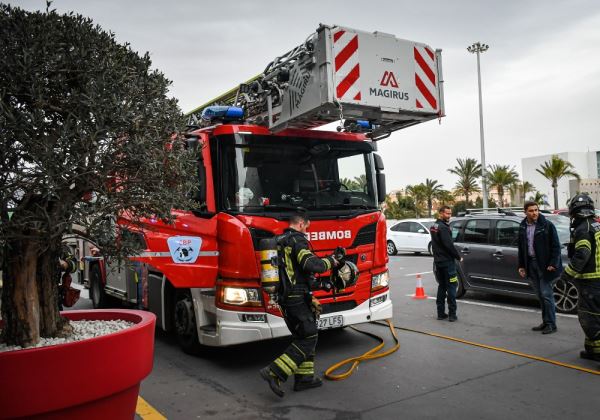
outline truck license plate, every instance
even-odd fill
[[[338,328],[343,326],[343,316],[341,315],[334,315],[336,316],[324,317],[320,317],[318,321],[318,329],[323,329]]]

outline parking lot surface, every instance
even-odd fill
[[[594,374],[524,357],[413,332],[397,330],[401,346],[399,351],[385,358],[362,363],[354,374],[344,381],[326,381],[322,388],[295,393],[287,383],[283,400],[275,396],[258,374],[258,370],[277,357],[287,344],[287,340],[277,340],[215,350],[200,357],[185,356],[171,337],[157,333],[154,371],[142,384],[141,395],[152,407],[169,419],[207,418],[212,419],[395,419],[399,418],[490,419],[505,419],[525,416],[530,419],[597,419],[600,411],[600,376]],[[390,258],[394,312],[393,322],[398,327],[434,333],[595,370],[598,363],[578,359],[584,336],[574,315],[558,315],[558,333],[549,335],[541,335],[530,330],[542,321],[536,301],[469,293],[458,301],[458,322],[436,321],[434,296],[437,286],[431,272],[432,257],[401,254]],[[340,360],[363,353],[378,344],[370,338],[347,328],[321,332],[317,349],[316,370],[321,372]],[[424,289],[431,299],[413,300],[410,296],[415,290],[417,272],[422,274]],[[385,337],[390,347],[393,343],[389,330],[382,326],[367,324],[359,327]]]

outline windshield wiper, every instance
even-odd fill
[[[269,205],[261,206],[263,209],[274,210],[286,210],[301,211],[306,209],[304,207],[290,204],[267,204]]]
[[[370,207],[366,205],[362,204],[351,204],[340,203],[336,204],[323,204],[316,206],[312,206],[309,208],[320,209],[365,209],[363,210],[375,209],[374,207]]]

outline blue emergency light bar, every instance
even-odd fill
[[[243,119],[244,114],[244,110],[240,107],[228,106],[210,106],[205,108],[202,112],[201,116],[202,120],[211,121],[217,119],[222,121],[226,121],[237,120]]]

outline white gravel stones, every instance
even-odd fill
[[[79,321],[69,321],[74,330],[70,336],[65,338],[42,338],[38,344],[29,348],[50,346],[60,344],[78,341],[109,334],[128,328],[134,325],[132,322],[120,320],[83,320]],[[18,350],[24,349],[19,346],[8,346],[0,343],[0,352]]]

